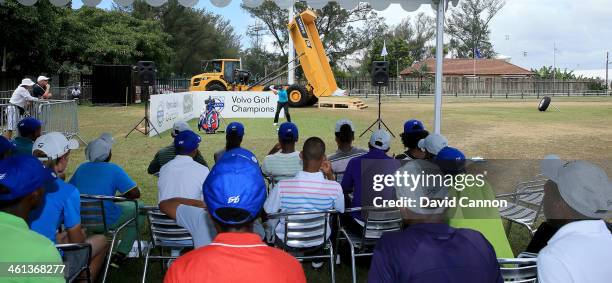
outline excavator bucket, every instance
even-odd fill
[[[339,89],[334,76],[315,24],[316,14],[311,10],[306,10],[294,18],[288,25],[289,33],[294,44],[297,54],[303,54],[299,58],[300,63],[307,80],[313,88],[313,94],[317,97],[322,97],[344,95],[344,90]]]

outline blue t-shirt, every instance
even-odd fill
[[[31,139],[23,137],[16,137],[12,141],[16,148],[14,152],[14,155],[32,155],[33,143]]]
[[[499,266],[494,249],[488,241],[479,232],[468,229],[456,229],[444,224],[414,224],[401,231],[385,233],[377,243],[373,256],[367,282],[426,282],[437,283],[448,282],[499,283],[503,282]]]
[[[284,103],[288,102],[288,95],[286,90],[284,89],[280,89],[282,90],[278,90],[278,102],[280,103]]]
[[[62,223],[67,230],[81,223],[80,214],[80,197],[78,189],[74,186],[65,182],[59,178],[53,183],[44,186],[45,192],[43,202],[35,210],[31,211],[29,216],[31,229],[46,237],[54,243],[56,243],[56,234],[58,228]]]
[[[107,162],[85,162],[80,165],[70,180],[70,183],[77,187],[81,194],[85,194],[111,196],[115,196],[117,192],[124,194],[137,186],[136,184],[121,167],[113,163]],[[107,225],[112,225],[118,220],[121,214],[121,209],[111,201],[104,201],[105,216]]]

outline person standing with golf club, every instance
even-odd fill
[[[271,87],[270,85],[270,90],[276,95],[278,95],[278,99],[276,111],[274,121],[274,126],[278,126],[279,115],[281,108],[284,109],[284,113],[286,118],[288,122],[291,122],[290,114],[289,113],[288,94],[286,88],[287,87],[280,86],[276,86],[272,85]]]

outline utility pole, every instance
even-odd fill
[[[553,45],[553,81],[553,97],[556,89],[555,87],[556,81],[556,54],[557,50],[556,46],[556,42],[554,42]]]
[[[610,62],[609,61],[609,52],[606,52],[606,70],[605,81],[605,85],[606,95],[608,90],[609,89],[609,85],[608,74]]]

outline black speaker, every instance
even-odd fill
[[[156,72],[157,72],[155,64],[153,61],[138,61],[134,69],[136,73],[136,85],[141,86],[150,86],[155,85],[156,77]]]
[[[375,86],[388,86],[389,82],[389,62],[387,61],[374,61],[372,67],[372,85]]]

